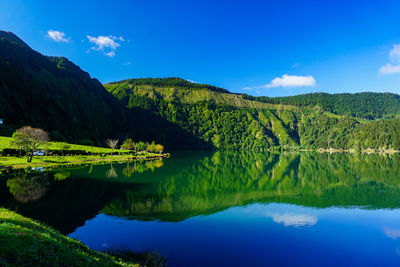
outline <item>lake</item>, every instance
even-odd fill
[[[80,240],[92,248],[101,251],[112,248],[128,249],[136,251],[150,250],[159,252],[167,257],[169,266],[378,266],[400,266],[400,155],[359,155],[340,153],[240,153],[220,152],[174,152],[170,159],[145,162],[116,163],[104,165],[65,168],[47,172],[42,170],[30,171],[21,170],[4,175],[0,178],[0,206],[14,210],[21,214],[44,222],[73,238]]]

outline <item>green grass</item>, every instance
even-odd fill
[[[67,144],[71,146],[67,149],[70,150],[82,150],[87,152],[96,153],[111,153],[111,149],[107,148],[90,146],[81,145],[73,144]],[[0,152],[7,148],[17,149],[18,148],[13,145],[12,144],[12,139],[13,138],[9,137],[0,136]],[[64,145],[68,143],[60,142],[49,142],[49,143],[42,147],[42,149],[61,150],[62,150]]]
[[[19,157],[2,155],[0,158],[0,167],[5,167],[22,168],[39,166],[54,167],[86,163],[101,163],[113,161],[124,161],[132,159],[142,159],[160,157],[160,156],[165,157],[167,154],[162,155],[153,153],[146,152],[136,155],[132,155],[124,154],[118,155],[119,150],[114,150],[114,155],[110,155],[111,149],[107,148],[70,144],[70,148],[64,152],[65,156],[34,156],[32,162],[28,163],[25,156]],[[16,147],[12,145],[12,138],[0,136],[0,155],[4,149],[9,148],[16,149]],[[65,143],[59,142],[50,142],[42,147],[42,149],[61,150]],[[103,154],[101,155],[68,155],[68,150],[80,150],[97,154]],[[131,151],[122,151],[126,153]]]
[[[63,235],[54,229],[48,226],[5,209],[0,208],[0,265],[3,266],[139,266],[139,265],[123,261],[116,257],[90,249],[80,242]]]

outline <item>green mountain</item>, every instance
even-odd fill
[[[0,31],[0,118],[4,119],[6,127],[2,126],[2,134],[8,134],[16,128],[25,125],[44,128],[48,131],[53,139],[78,140],[91,140],[100,145],[104,138],[116,135],[123,130],[127,121],[124,113],[124,109],[117,100],[104,89],[101,83],[64,57],[50,57],[44,56],[32,49],[12,33]]]
[[[178,78],[155,79],[155,83],[148,79],[134,79],[105,85],[106,89],[120,100],[127,108],[147,110],[167,120],[187,132],[204,140],[205,144],[202,148],[262,150],[277,146],[296,146],[299,142],[296,126],[298,112],[290,106],[283,106],[244,99],[239,95],[207,85],[194,84]]]
[[[293,101],[286,103],[271,98],[251,97],[247,95],[235,94],[220,90],[216,91],[206,85],[194,85],[179,78],[147,79],[133,79],[104,85],[108,91],[118,98],[125,106],[131,109],[146,110],[167,120],[177,127],[201,139],[210,147],[221,149],[263,150],[278,147],[288,148],[292,147],[311,148],[315,149],[322,148],[348,149],[387,148],[400,149],[400,119],[395,117],[396,111],[395,99],[398,95],[390,94],[366,93],[353,95],[349,94],[332,95],[336,98],[345,98],[342,102],[330,101],[336,104],[336,108],[321,107],[316,101],[313,95],[297,96],[301,99],[311,97],[308,103],[303,105]],[[375,118],[380,114],[392,115],[393,119],[368,121],[349,116],[366,101],[365,106]],[[380,106],[373,109],[373,95],[379,103],[389,103],[385,109]]]
[[[167,149],[211,149],[264,150],[274,148],[336,148],[341,149],[358,148],[389,148],[400,149],[400,119],[396,117],[400,113],[399,96],[394,94],[363,93],[359,94],[313,94],[279,98],[253,97],[243,94],[235,94],[215,86],[190,82],[179,78],[154,78],[132,79],[103,85],[64,57],[48,57],[37,52],[12,33],[0,31],[0,118],[4,119],[4,124],[0,126],[0,135],[11,135],[14,130],[25,125],[42,128],[49,132],[52,139],[80,143],[93,143],[103,146],[105,138],[116,137],[122,140],[129,137],[135,140],[153,141],[164,144]],[[371,121],[362,118],[376,119]]]

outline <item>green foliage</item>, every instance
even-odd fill
[[[121,148],[123,148],[125,150],[134,150],[136,148],[136,144],[134,143],[132,139],[129,138],[125,140],[121,146]]]
[[[137,143],[136,146],[138,151],[142,151],[146,150],[147,146],[146,143],[145,143],[142,141],[141,141]]]

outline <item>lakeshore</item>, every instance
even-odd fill
[[[100,164],[114,162],[123,162],[133,160],[137,160],[141,161],[146,160],[153,160],[171,157],[169,153],[158,154],[150,153],[145,153],[138,155],[109,155],[105,156],[93,155],[60,156],[42,156],[34,158],[33,162],[26,162],[25,157],[0,157],[0,169],[18,169],[32,167],[54,167],[69,166],[85,164]]]

